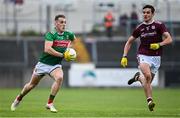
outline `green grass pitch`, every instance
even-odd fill
[[[156,104],[155,110],[154,112],[150,112],[147,107],[147,102],[146,104],[144,93],[142,88],[72,88],[68,89],[62,88],[59,92],[55,99],[55,106],[58,110],[58,113],[52,113],[48,110],[44,108],[47,101],[49,94],[49,89],[36,88],[30,92],[23,100],[20,105],[15,112],[10,111],[10,106],[15,97],[20,91],[20,89],[0,89],[0,117],[143,117],[163,117],[161,118],[170,117],[180,117],[180,89],[162,89],[154,88],[153,90],[154,100]]]

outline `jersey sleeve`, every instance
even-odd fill
[[[161,23],[163,24],[160,24],[160,33],[163,34],[164,32],[168,32],[167,28],[166,28],[165,24]]]
[[[48,32],[45,34],[45,40],[49,41],[53,41],[54,40],[53,35],[52,33]]]
[[[132,35],[134,38],[138,38],[140,36],[140,32],[139,28],[137,28],[133,31]]]
[[[72,42],[75,38],[75,34],[71,32],[69,37]]]

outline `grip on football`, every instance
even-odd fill
[[[65,52],[64,53],[64,59],[67,61],[74,61],[76,58],[76,51],[72,48],[67,48]]]

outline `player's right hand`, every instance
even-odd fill
[[[121,61],[121,65],[124,67],[126,67],[128,63],[128,60],[126,56],[125,56],[123,57],[122,57]]]

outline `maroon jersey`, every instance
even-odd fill
[[[151,50],[150,48],[150,44],[154,43],[158,43],[162,41],[163,40],[162,38],[162,34],[165,32],[167,32],[167,29],[164,24],[158,21],[154,21],[151,23],[147,24],[144,22],[139,25],[134,31],[132,35],[134,38],[138,38],[139,37],[141,42],[138,50],[138,54],[141,54],[151,56],[161,56],[162,54],[162,47],[158,48],[160,49],[155,50]]]

